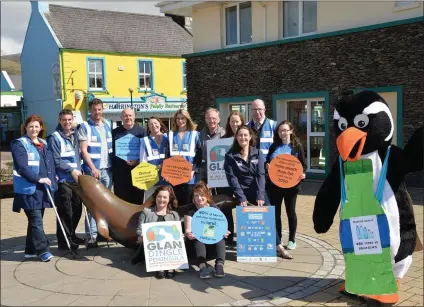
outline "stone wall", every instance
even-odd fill
[[[215,107],[217,97],[262,96],[267,106],[267,116],[272,118],[272,95],[278,93],[328,91],[331,105],[330,113],[332,118],[335,101],[342,91],[355,88],[395,86],[403,85],[403,140],[405,144],[415,129],[424,123],[424,22],[408,24],[361,32],[277,45],[187,58],[188,108],[191,114],[200,126],[204,126],[204,111],[209,107]],[[409,177],[408,184],[416,186],[423,186],[423,172]],[[331,120],[330,126],[331,134],[330,141],[332,163],[336,156],[335,139]]]

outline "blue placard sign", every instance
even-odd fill
[[[127,161],[132,160],[139,160],[140,152],[140,145],[141,145],[140,141],[141,139],[137,137],[132,134],[128,134],[123,137],[120,138],[115,141],[115,150],[116,156],[122,159]]]
[[[191,225],[192,231],[196,239],[205,244],[213,244],[217,243],[222,240],[228,229],[228,224],[227,220],[225,216],[219,209],[211,207],[208,207],[199,209],[193,216]]]
[[[273,206],[262,206],[264,207],[251,206],[245,207],[237,206],[236,209],[237,231],[237,262],[277,262],[276,249],[275,209]]]

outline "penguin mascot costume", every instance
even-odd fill
[[[393,117],[385,100],[372,90],[355,93],[351,91],[344,94],[336,104],[334,114],[334,127],[336,134],[336,143],[339,155],[338,159],[334,164],[330,173],[320,188],[315,201],[313,216],[314,228],[317,233],[326,233],[332,225],[334,217],[340,204],[340,239],[346,267],[345,282],[339,290],[343,293],[357,296],[371,303],[395,304],[399,301],[398,293],[400,281],[408,270],[412,262],[412,255],[417,243],[417,235],[412,203],[403,180],[408,173],[423,170],[423,126],[416,130],[403,150],[391,143],[395,131]]]

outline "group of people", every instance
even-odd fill
[[[95,221],[89,211],[85,222],[86,240],[76,236],[75,231],[82,214],[82,201],[68,186],[76,183],[78,176],[82,174],[93,176],[109,189],[122,199],[134,204],[141,204],[152,197],[153,205],[141,213],[137,232],[138,240],[142,243],[141,224],[145,223],[180,219],[181,207],[190,208],[184,212],[184,232],[189,241],[193,239],[202,279],[211,277],[206,267],[206,248],[204,244],[196,240],[191,231],[191,218],[198,208],[214,206],[212,194],[224,194],[234,197],[241,206],[254,205],[260,206],[275,205],[277,244],[277,250],[283,258],[293,259],[282,243],[281,205],[284,200],[289,223],[289,240],[286,248],[291,250],[296,248],[295,236],[297,224],[295,207],[300,185],[285,189],[273,184],[266,173],[271,162],[279,154],[291,154],[299,159],[305,171],[306,165],[303,148],[296,136],[293,125],[286,120],[278,124],[265,116],[265,103],[259,99],[252,102],[252,120],[246,123],[241,113],[236,111],[231,112],[227,119],[225,128],[220,126],[220,115],[218,110],[211,108],[205,112],[206,126],[199,132],[188,111],[180,108],[172,118],[172,127],[169,132],[159,118],[150,117],[147,122],[147,129],[136,124],[134,109],[128,108],[121,112],[122,126],[112,129],[111,123],[103,117],[103,102],[96,98],[89,103],[90,118],[74,128],[72,111],[65,109],[59,113],[59,123],[55,131],[47,137],[47,142],[39,137],[42,133],[43,121],[39,116],[33,115],[27,118],[24,124],[23,136],[12,143],[13,166],[15,197],[12,210],[19,212],[22,208],[28,218],[28,223],[25,253],[26,258],[40,257],[42,261],[48,261],[53,257],[49,250],[49,242],[43,230],[43,209],[52,207],[48,194],[53,194],[59,217],[65,231],[64,236],[57,222],[58,249],[67,249],[67,240],[74,250],[80,245],[96,246],[99,238]],[[161,176],[155,186],[145,192],[132,185],[131,170],[143,161],[157,166],[159,173],[164,159],[180,155],[193,166],[190,182],[173,186]],[[208,189],[207,184],[207,163],[208,159],[206,142],[211,139],[234,137],[234,142],[225,156],[224,167],[229,186],[224,188]],[[222,241],[216,244],[217,255],[214,275],[223,277],[226,246],[234,247],[234,224],[232,208],[224,208],[224,213],[228,221],[228,231]],[[129,134],[141,139],[140,156],[138,160],[125,161],[115,154],[115,141]],[[172,278],[175,272],[158,272],[155,276]],[[299,180],[305,178],[304,173]]]

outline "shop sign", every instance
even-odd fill
[[[133,102],[132,106],[136,111],[157,112],[174,112],[181,108],[186,109],[186,102],[167,102],[164,96],[151,96],[144,98],[145,97],[140,98],[146,101],[142,102]],[[125,109],[131,107],[131,102],[104,102],[104,111],[107,113],[115,112],[119,112]]]

